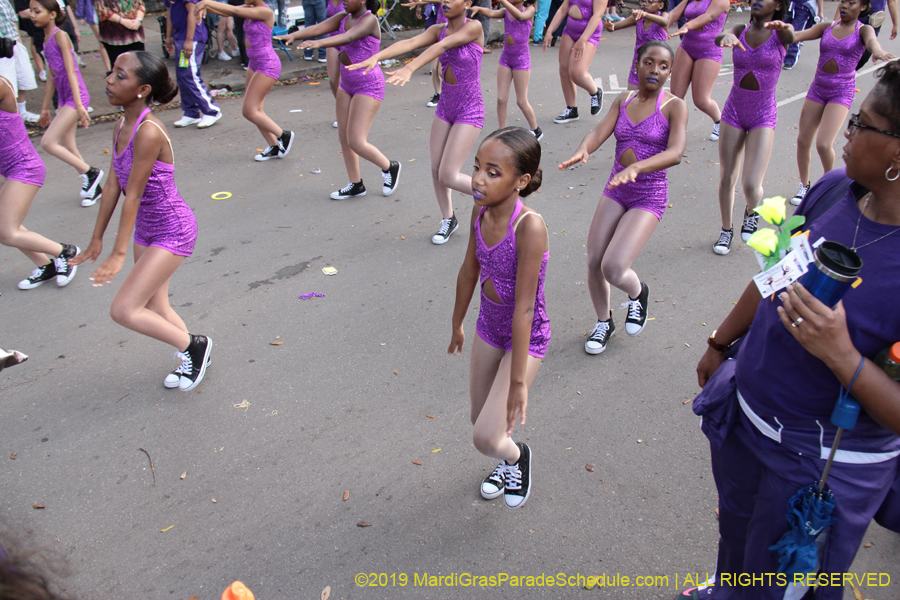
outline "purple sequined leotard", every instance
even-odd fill
[[[713,60],[721,64],[723,59],[724,49],[715,44],[715,37],[722,32],[727,16],[727,10],[715,19],[698,30],[691,30],[684,34],[680,47],[694,60],[706,59]],[[687,0],[687,5],[684,10],[684,17],[689,21],[694,19],[706,13],[710,6],[712,0]]]
[[[135,222],[134,242],[139,245],[148,247],[153,246],[158,247],[180,256],[191,256],[197,236],[197,223],[193,212],[180,195],[174,181],[174,165],[156,160],[146,184]],[[124,120],[116,133],[113,160],[113,166],[122,191],[126,191],[134,155],[134,138],[145,117],[151,111],[148,106],[140,115],[135,124],[129,143],[121,154],[117,153],[118,139]]]
[[[631,96],[621,105],[614,132],[616,138],[615,161],[609,180],[625,168],[620,161],[623,154],[629,149],[633,151],[637,161],[645,160],[650,157],[663,152],[668,148],[669,123],[662,113],[664,90],[660,90],[653,113],[635,125],[627,113],[627,105],[638,95],[632,91]],[[606,187],[604,194],[627,210],[640,209],[650,212],[661,219],[667,206],[668,192],[666,170],[638,174],[634,182],[622,184],[613,188]]]
[[[243,28],[248,59],[248,69],[265,75],[277,81],[281,75],[282,65],[274,50],[272,43],[272,28],[267,26],[265,22],[258,20],[244,19]]]
[[[367,73],[362,69],[353,71],[347,70],[344,63],[353,64],[363,62],[378,52],[380,48],[380,39],[371,35],[367,35],[359,39],[339,47],[341,53],[340,70],[340,89],[344,91],[351,96],[358,95],[365,95],[380,101],[384,101],[385,87],[385,80],[382,70],[378,65]],[[348,14],[341,22],[338,32],[340,34],[345,33],[345,24],[350,15]],[[344,54],[348,56],[348,61],[344,61]],[[371,12],[367,11],[360,19]]]
[[[332,0],[326,0],[326,18],[330,18],[344,11],[343,2],[341,2],[336,5],[334,5]],[[327,37],[331,37],[339,35],[340,31],[333,31]]]
[[[435,113],[436,117],[452,125],[458,123],[473,125],[479,129],[483,127],[485,112],[480,80],[483,49],[475,40],[464,45],[448,49],[439,56],[443,79],[440,98]],[[451,70],[456,83],[448,83],[447,78],[447,71]],[[443,40],[447,33],[446,25],[441,32],[439,39]]]
[[[54,27],[53,32],[46,39],[44,43],[44,54],[52,70],[54,83],[58,96],[58,106],[68,106],[76,109],[73,92],[71,88],[66,70],[62,52],[56,40],[56,33],[62,31]],[[83,107],[87,109],[90,104],[90,97],[78,66],[74,49],[70,49],[71,56],[76,77],[79,87],[79,93]]]
[[[506,352],[512,352],[512,324],[515,307],[515,295],[518,261],[515,230],[513,226],[524,205],[519,198],[507,227],[507,235],[492,247],[487,246],[482,236],[480,223],[486,207],[482,208],[474,223],[476,242],[476,257],[481,268],[481,302],[475,332],[487,343]],[[529,345],[529,354],[542,359],[545,355],[551,335],[550,328],[545,306],[544,284],[549,251],[543,254],[534,304],[534,314]],[[487,297],[484,291],[484,283],[490,278],[501,304]]]
[[[855,72],[856,66],[865,49],[864,45],[859,34],[861,23],[857,21],[855,31],[843,39],[834,38],[833,31],[838,23],[829,28],[823,33],[820,43],[820,54],[816,72],[812,83],[807,94],[806,99],[823,105],[831,103],[840,104],[850,109],[854,98],[855,86]],[[838,73],[827,73],[822,69],[830,60],[834,60],[838,67]]]
[[[0,139],[5,140],[0,146],[0,174],[7,179],[41,187],[45,181],[46,169],[44,164],[29,138],[22,119],[18,112],[8,112],[0,110]],[[0,83],[8,86],[12,90],[11,84],[4,78],[0,77]]]
[[[747,50],[733,49],[734,79],[733,85],[722,112],[722,121],[735,128],[746,132],[763,127],[774,129],[777,123],[777,112],[775,94],[786,51],[776,32],[772,31],[770,37],[760,46],[753,48],[746,39],[747,26],[741,34],[739,40]],[[748,73],[752,73],[758,83],[759,90],[749,90],[740,86],[742,80]]]
[[[531,66],[529,46],[529,40],[532,24],[530,20],[522,21],[512,18],[508,11],[504,16],[504,42],[499,61],[499,65],[514,70],[530,70]],[[514,43],[510,46],[506,39],[511,37]]]
[[[585,31],[593,14],[593,4],[592,0],[570,0],[569,4],[570,8],[575,5],[579,8],[582,19],[575,19],[569,13],[563,35],[569,36],[575,43],[579,40]],[[591,34],[587,42],[597,47],[602,33],[602,21],[598,23],[596,29]]]
[[[639,79],[636,70],[636,65],[638,57],[638,51],[648,41],[655,40],[666,41],[668,38],[668,30],[654,22],[641,20],[635,24],[636,34],[636,38],[634,55],[628,80],[628,83],[635,86],[639,86]],[[651,28],[645,29],[645,23],[651,23]]]

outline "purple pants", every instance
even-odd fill
[[[385,94],[385,81],[383,73],[379,66],[365,74],[362,69],[353,71],[347,70],[341,63],[340,72],[340,89],[344,91],[351,96],[358,95],[363,95],[368,96],[383,102]]]
[[[567,35],[574,41],[578,41],[586,29],[589,19],[575,19],[569,16],[564,30],[562,35]],[[593,32],[588,40],[589,43],[597,47],[602,33],[602,26],[598,26],[598,28]]]
[[[204,45],[194,41],[192,54],[190,58],[188,67],[176,67],[176,78],[181,98],[181,107],[185,115],[191,118],[199,118],[203,115],[215,116],[221,112],[219,108],[210,95],[200,75],[200,67],[204,50]],[[176,60],[180,58],[184,40],[175,40]]]
[[[504,42],[499,61],[499,65],[506,67],[512,70],[531,70],[530,52],[527,42],[521,44],[509,45]]]
[[[766,128],[775,129],[777,122],[777,110],[774,90],[748,90],[734,84],[724,106],[721,118],[723,122],[737,129],[747,132],[759,128]]]
[[[850,109],[854,99],[855,87],[855,78],[852,72],[849,76],[837,74],[829,74],[821,71],[817,71],[805,99],[821,104],[840,104]]]
[[[480,129],[483,128],[485,113],[484,104],[480,85],[480,81],[453,84],[443,81],[441,93],[435,113],[436,117],[452,125],[459,123],[472,125]]]

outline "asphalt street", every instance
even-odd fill
[[[478,302],[466,322],[467,344],[463,357],[447,356],[456,277],[467,243],[472,198],[453,193],[461,228],[444,247],[430,243],[440,219],[429,175],[430,77],[418,72],[405,87],[390,88],[368,139],[403,166],[397,193],[383,199],[377,166],[361,165],[369,196],[351,201],[332,202],[328,194],[346,183],[327,81],[317,80],[272,89],[265,110],[298,138],[286,159],[254,163],[262,138],[240,114],[240,96],[221,101],[225,117],[210,130],[174,129],[178,107],[160,113],[175,147],[177,184],[198,218],[200,235],[194,253],[171,279],[171,302],[192,331],[213,338],[212,366],[196,392],[163,389],[162,378],[178,364],[169,347],[112,323],[108,307],[125,271],[109,286],[92,288],[86,264],[67,288],[15,289],[33,267],[18,251],[0,246],[0,346],[29,354],[27,363],[0,372],[0,528],[26,547],[52,551],[67,567],[59,580],[71,595],[82,599],[215,598],[235,578],[244,581],[259,599],[318,599],[328,586],[331,598],[567,598],[666,599],[716,567],[717,497],[710,470],[708,445],[689,403],[699,390],[694,369],[710,335],[758,268],[750,249],[738,242],[727,257],[713,254],[719,221],[716,194],[719,158],[709,119],[691,106],[687,149],[682,164],[669,170],[670,208],[633,267],[650,288],[650,320],[638,338],[619,332],[602,356],[585,355],[583,339],[595,321],[585,282],[587,229],[612,165],[612,139],[584,166],[568,172],[556,170],[600,117],[589,117],[587,93],[579,91],[580,121],[558,126],[551,121],[563,108],[555,50],[534,50],[530,97],[543,131],[543,187],[526,202],[545,217],[552,240],[545,295],[554,338],[530,394],[527,425],[515,431],[534,451],[532,496],[515,512],[478,496],[480,481],[496,464],[472,448],[468,403],[468,361]],[[49,175],[24,224],[60,242],[88,245],[98,209],[80,207],[76,171],[42,152]],[[796,192],[795,137],[802,96],[813,77],[818,44],[806,43],[798,67],[781,75],[779,124],[765,194],[791,196]],[[866,599],[900,598],[900,537],[872,524],[853,566],[853,573],[888,573],[890,586],[862,588]],[[546,583],[542,586],[421,585],[423,575],[626,575],[632,583],[591,590]],[[591,68],[612,103],[611,75],[624,87],[633,49],[633,29],[606,35]],[[106,121],[77,132],[77,145],[87,161],[108,171],[114,124]],[[482,81],[487,110],[484,136],[495,128],[496,50],[484,58]],[[724,68],[712,94],[722,107],[731,85],[730,69]],[[623,326],[625,293],[613,289],[614,318]],[[856,107],[875,82],[871,72],[859,76]],[[886,50],[900,55],[900,40],[888,41],[888,25],[879,37]],[[637,576],[666,576],[647,588],[633,585]],[[113,245],[117,215],[104,240],[107,254]],[[510,124],[526,124],[514,105]],[[745,204],[738,193],[735,217]],[[813,178],[822,175],[814,156]],[[326,296],[300,300],[312,291]]]

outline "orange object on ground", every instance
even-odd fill
[[[222,593],[222,600],[256,600],[253,594],[241,581],[235,581]]]

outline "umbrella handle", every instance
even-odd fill
[[[831,469],[835,455],[844,431],[844,428],[838,428],[828,459],[821,478],[818,485],[819,492],[824,491],[824,486]]]
[[[859,414],[861,410],[861,405],[850,396],[850,391],[855,381],[861,370],[865,359],[863,358],[860,363],[846,390],[842,385],[840,395],[832,413],[831,418],[832,423],[840,429],[852,429],[855,425]]]

